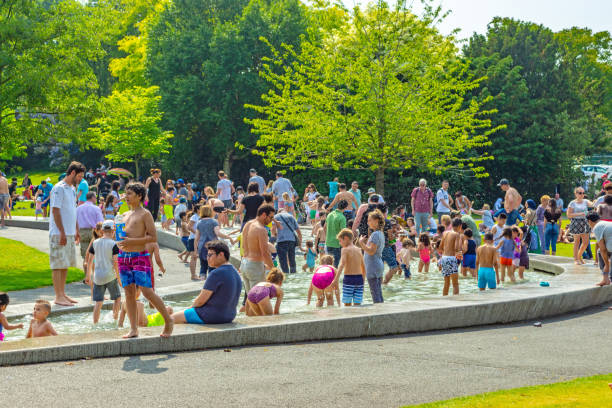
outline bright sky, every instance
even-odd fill
[[[482,34],[486,32],[487,25],[495,16],[510,17],[545,25],[553,30],[557,31],[574,26],[587,27],[596,32],[601,31],[612,31],[612,0],[435,0],[437,3],[441,3],[444,10],[452,10],[451,14],[438,26],[443,34],[448,34],[455,28],[461,28],[458,38],[469,38],[474,31]],[[368,0],[342,0],[347,7],[351,7],[355,4],[367,4]],[[420,0],[412,0],[418,15]]]

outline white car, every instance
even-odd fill
[[[612,166],[604,165],[582,165],[578,167],[583,173],[585,177],[590,180],[594,179],[595,182],[602,178],[609,178],[608,172],[612,169]]]

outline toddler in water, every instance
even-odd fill
[[[472,229],[466,228],[464,232],[465,240],[463,244],[462,274],[463,276],[467,276],[468,271],[472,277],[476,277],[476,249],[477,245],[473,238],[473,234]]]
[[[342,301],[345,306],[360,305],[363,300],[364,280],[366,275],[365,266],[361,249],[353,244],[354,236],[350,229],[346,228],[341,230],[337,237],[342,248],[341,253],[341,257],[337,273],[332,284],[334,288],[338,288],[338,282],[341,274],[344,273],[342,296]]]
[[[43,214],[42,205],[42,198],[43,197],[39,196],[36,198],[35,219],[38,220],[38,216],[39,214],[41,215]]]
[[[38,299],[35,304],[33,312],[33,318],[31,321],[26,338],[53,336],[57,335],[57,334],[52,325],[47,319],[48,316],[51,310],[51,305],[48,301]]]
[[[247,316],[251,316],[278,315],[283,297],[284,293],[281,287],[285,278],[284,273],[277,268],[272,268],[266,277],[266,281],[258,283],[250,289],[247,295],[247,300],[245,306],[245,311]],[[271,302],[271,298],[277,298],[273,309]]]
[[[162,315],[158,312],[151,315],[146,315],[144,303],[139,300],[141,293],[140,287],[137,287],[136,292],[136,302],[137,310],[138,326],[142,327],[165,326],[165,321]],[[124,301],[121,305],[121,311],[118,322],[118,327],[123,328],[126,314],[126,306]],[[166,309],[170,315],[173,313],[173,308],[167,305]]]
[[[513,254],[513,258],[512,275],[519,267],[520,263],[521,249],[522,249],[521,244],[521,230],[516,226],[512,226],[512,237],[515,243],[515,249]]]
[[[317,297],[317,307],[322,307],[325,300],[327,299],[327,306],[334,306],[334,291],[339,305],[340,303],[339,290],[333,284],[335,280],[337,283],[336,275],[337,271],[333,266],[333,257],[330,255],[325,255],[321,257],[321,265],[315,269],[307,295],[307,303],[309,306],[313,291]]]
[[[505,281],[506,272],[507,272],[512,282],[515,282],[513,267],[513,259],[514,253],[516,249],[516,244],[513,238],[512,228],[505,228],[502,233],[502,237],[499,243],[495,248],[499,250],[500,256],[501,283]]]
[[[4,338],[3,329],[9,330],[22,329],[24,324],[10,325],[8,322],[6,317],[3,313],[6,309],[10,301],[9,297],[7,293],[2,292],[0,295],[0,341],[3,341]]]
[[[314,245],[313,241],[309,240],[306,243],[306,247],[307,247],[306,251],[304,255],[306,262],[307,263],[302,266],[303,271],[306,271],[306,269],[309,269],[311,274],[314,270],[316,257],[317,255],[314,249]]]
[[[402,249],[398,253],[397,260],[400,265],[402,270],[403,270],[405,279],[411,279],[410,263],[412,259],[411,251],[415,246],[413,241],[409,238],[405,238],[401,241]]]
[[[428,273],[431,259],[433,256],[432,249],[429,236],[427,233],[422,233],[419,237],[419,243],[418,247],[419,257],[419,261],[418,272],[422,273],[424,268],[424,273]]]

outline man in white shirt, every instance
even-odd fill
[[[55,294],[55,304],[63,306],[70,306],[78,302],[66,296],[65,289],[68,267],[76,267],[76,245],[79,241],[80,237],[77,220],[77,206],[76,187],[82,180],[86,169],[80,162],[72,162],[66,171],[66,177],[54,186],[50,194],[51,215],[49,221],[49,228],[50,266],[52,270],[52,277]]]
[[[216,195],[218,199],[222,201],[226,209],[230,209],[232,206],[232,195],[234,191],[234,187],[232,182],[228,179],[224,171],[219,171],[218,174],[219,180],[217,184],[217,191]]]
[[[253,182],[257,183],[259,188],[259,194],[262,195],[266,192],[265,191],[266,186],[265,181],[262,177],[258,175],[256,170],[254,169],[250,169],[250,175],[249,184]]]
[[[453,198],[448,194],[449,182],[443,179],[441,189],[439,189],[436,195],[437,204],[436,208],[436,212],[438,216],[438,222],[440,222],[443,215],[450,215],[451,207],[453,203]]]

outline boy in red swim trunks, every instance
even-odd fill
[[[155,225],[151,213],[141,206],[146,194],[146,187],[141,183],[129,183],[126,188],[126,201],[131,210],[123,215],[125,223],[124,229],[126,238],[118,243],[120,251],[118,258],[119,274],[125,293],[127,313],[131,327],[130,331],[124,338],[138,337],[138,313],[136,299],[137,287],[141,289],[142,293],[153,305],[163,317],[165,324],[160,337],[169,337],[173,329],[173,321],[168,312],[162,299],[154,292],[153,287],[154,280],[149,253],[145,249],[146,243],[157,242]]]

